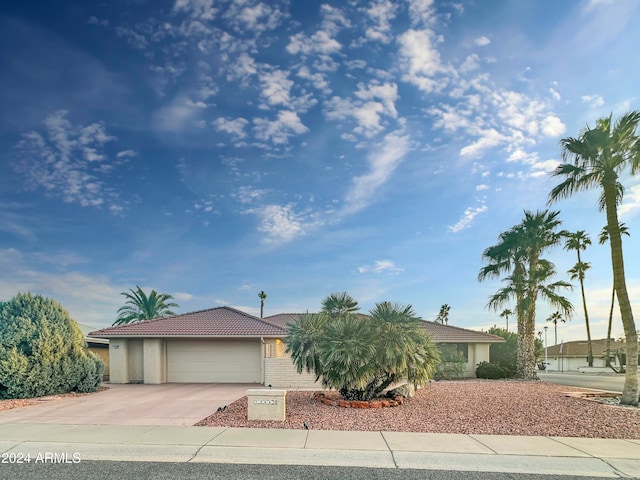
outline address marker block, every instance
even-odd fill
[[[286,416],[286,390],[256,389],[247,389],[248,405],[248,411],[247,409],[248,420],[279,421],[284,421]]]

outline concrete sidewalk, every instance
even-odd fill
[[[77,425],[35,424],[0,424],[0,450],[5,458],[17,459],[29,454],[32,461],[51,462],[84,460],[183,462],[345,466],[356,466],[401,469],[418,469],[568,475],[583,477],[640,478],[640,440],[617,440],[559,437],[532,437],[415,433],[226,428],[222,427]]]

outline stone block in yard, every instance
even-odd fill
[[[284,421],[286,417],[286,390],[258,389],[247,389],[248,405],[247,414],[248,420],[279,421]]]

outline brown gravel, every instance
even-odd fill
[[[312,398],[313,392],[288,392],[286,400],[286,421],[247,421],[247,397],[228,405],[225,412],[215,413],[196,424],[203,426],[303,429],[303,422],[315,430],[393,431],[471,434],[551,436],[640,439],[640,409],[608,405],[565,395],[570,392],[585,392],[589,390],[540,382],[467,380],[434,382],[419,390],[414,397],[398,407],[377,409],[353,409],[325,405]]]

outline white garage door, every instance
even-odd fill
[[[259,338],[254,340],[172,340],[167,342],[167,381],[179,383],[261,383],[261,346]]]

